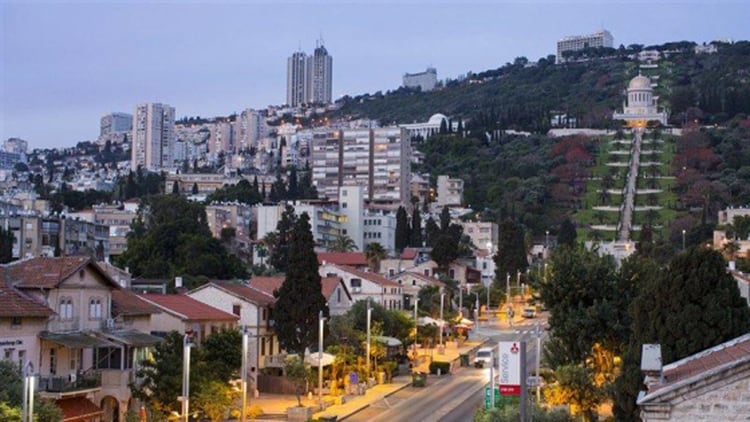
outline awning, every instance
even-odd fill
[[[56,400],[55,404],[60,408],[63,414],[63,422],[70,422],[87,421],[93,418],[99,417],[103,415],[103,411],[92,402],[84,397],[74,397],[64,399]]]
[[[402,342],[396,338],[392,337],[384,336],[375,336],[374,339],[379,342],[385,344],[386,346],[393,347],[401,346]]]
[[[140,347],[151,346],[160,343],[164,339],[153,335],[130,329],[131,330],[118,330],[101,332],[101,335],[112,341],[118,342],[129,346]]]
[[[39,334],[39,338],[56,343],[70,349],[76,349],[94,347],[104,347],[115,346],[117,345],[105,339],[96,337],[97,336],[82,332],[54,333],[45,331]]]

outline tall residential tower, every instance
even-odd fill
[[[295,52],[287,59],[287,105],[297,107],[306,104],[328,104],[332,102],[332,60],[321,40],[319,40],[313,54],[309,56],[301,51]]]
[[[158,171],[164,168],[168,168],[174,165],[172,157],[174,137],[175,109],[167,104],[155,103],[138,104],[133,115],[131,156],[131,169],[135,170],[140,166],[145,169],[153,171]]]

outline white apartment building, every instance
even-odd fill
[[[564,63],[565,59],[563,53],[567,51],[574,51],[581,50],[585,48],[606,47],[613,47],[614,40],[612,34],[608,31],[603,29],[590,35],[577,35],[564,37],[557,42],[557,53],[556,57],[557,63]]]
[[[174,166],[173,155],[175,108],[166,104],[154,103],[137,104],[133,118],[132,127],[131,169],[135,170],[140,166],[148,170],[157,171]]]
[[[437,179],[437,206],[441,207],[446,206],[461,206],[463,203],[464,181],[459,178],[452,178],[446,175],[439,175]]]
[[[436,69],[432,67],[428,67],[425,71],[412,74],[406,72],[403,76],[403,86],[409,88],[420,88],[424,92],[433,90],[437,84],[437,73]]]
[[[259,140],[268,135],[268,128],[263,114],[259,111],[251,109],[246,109],[239,115],[237,120],[234,124],[235,128],[235,147],[241,150],[247,150],[254,146],[256,146]]]
[[[222,152],[226,153],[233,152],[235,147],[233,125],[228,122],[218,121],[209,125],[209,132],[210,134],[208,142],[208,153],[215,158],[218,154]]]
[[[13,137],[6,140],[3,145],[3,151],[16,154],[26,154],[28,147],[28,142],[22,139]]]
[[[332,130],[318,130],[314,132],[311,144],[311,165],[313,173],[313,182],[316,186],[319,194],[333,200],[338,200],[339,187],[355,185],[363,186],[365,190],[365,199],[370,202],[388,202],[394,204],[407,204],[409,200],[410,160],[410,142],[404,131],[398,127],[385,127],[383,128]]]
[[[330,104],[332,100],[332,59],[323,44],[322,40],[318,40],[313,55],[308,56],[302,51],[295,52],[287,59],[287,106],[298,107],[305,104]]]

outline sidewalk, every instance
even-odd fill
[[[337,397],[323,396],[323,402],[329,404],[325,409],[315,412],[313,418],[316,419],[324,416],[328,418],[336,417],[336,420],[340,421],[397,392],[411,385],[412,381],[412,374],[405,374],[393,377],[390,383],[376,385],[367,389],[364,395],[348,395]],[[421,361],[413,370],[427,372],[431,356],[433,361],[444,362],[452,362],[451,366],[454,370],[459,367],[459,354],[472,354],[483,344],[484,339],[474,337],[458,347],[446,345],[445,354],[438,354],[436,349],[418,349]],[[286,415],[287,408],[297,406],[297,401],[295,395],[285,395],[261,393],[259,397],[249,399],[249,405],[253,407],[258,406],[262,409],[263,413],[257,420],[271,419],[276,420],[283,420],[281,415]],[[318,397],[304,395],[302,399],[302,405],[318,408]],[[331,405],[330,403],[341,403]]]

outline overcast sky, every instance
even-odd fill
[[[285,102],[287,56],[299,49],[311,53],[321,35],[333,61],[333,97],[396,89],[404,72],[419,72],[430,66],[436,67],[439,79],[498,67],[521,55],[533,60],[554,53],[556,40],[566,35],[587,34],[604,27],[613,34],[616,46],[636,43],[649,45],[682,40],[704,42],[719,39],[750,40],[750,0],[618,1],[422,1],[274,2],[248,1],[88,1],[0,1],[0,141],[14,136],[28,140],[31,147],[65,147],[98,136],[100,116],[113,111],[131,112],[138,102],[164,102],[176,107],[176,116],[216,116]]]

